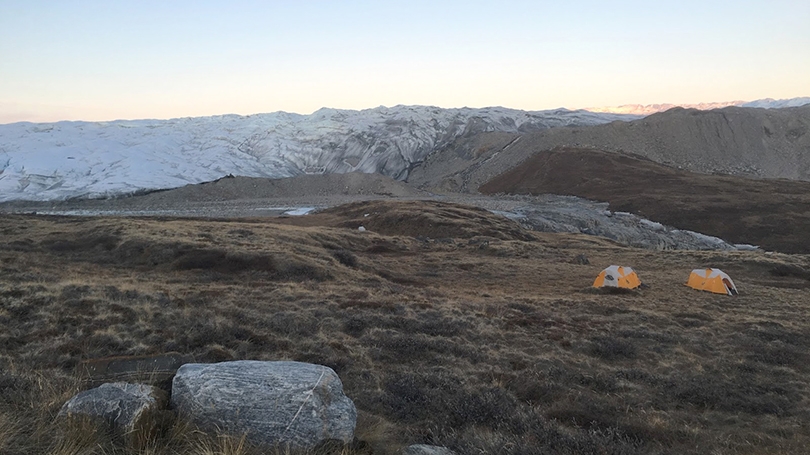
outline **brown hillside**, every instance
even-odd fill
[[[699,173],[714,173],[761,178],[783,178],[810,181],[810,104],[802,107],[779,109],[727,108],[708,111],[678,108],[630,122],[619,122],[587,127],[553,128],[548,130],[522,134],[487,133],[459,139],[444,149],[432,154],[408,176],[408,181],[416,187],[441,191],[473,192],[481,185],[540,151],[560,147],[589,148],[626,153],[645,157],[655,162]]]
[[[810,252],[810,183],[781,180],[768,180],[698,174],[667,167],[642,158],[590,149],[566,148],[539,152],[521,164],[480,186],[481,193],[541,194],[548,193],[570,195],[609,202],[612,210],[632,212],[661,223],[720,237],[732,242],[754,244],[770,250],[805,253]]]

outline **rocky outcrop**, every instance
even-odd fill
[[[95,421],[107,427],[117,437],[123,439],[127,446],[140,447],[156,435],[165,419],[165,410],[168,400],[167,394],[159,388],[142,384],[132,384],[119,382],[104,384],[96,388],[80,392],[64,404],[58,415],[59,417],[69,421],[87,419]]]
[[[288,361],[267,362],[261,361],[235,361],[213,364],[187,364],[182,366],[173,380],[171,404],[178,414],[204,430],[222,431],[234,435],[246,435],[248,441],[254,445],[304,450],[311,450],[328,440],[338,440],[348,444],[353,440],[356,421],[356,410],[352,401],[344,395],[340,379],[332,369],[324,366]]]

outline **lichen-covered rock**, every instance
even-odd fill
[[[63,405],[58,415],[62,419],[87,419],[96,421],[108,426],[115,436],[122,438],[127,445],[138,447],[156,435],[165,420],[165,411],[168,401],[168,396],[163,390],[149,385],[119,382],[104,384],[98,387],[78,393]]]
[[[235,435],[246,435],[250,443],[262,446],[310,450],[327,440],[338,440],[348,444],[353,440],[356,421],[356,410],[352,401],[343,393],[341,380],[333,370],[325,366],[289,361],[234,361],[211,364],[186,364],[179,369],[173,381],[171,403],[181,416],[203,429],[226,432]]]
[[[405,455],[455,455],[455,452],[445,447],[441,446],[437,446],[422,444],[413,444],[403,449],[402,454]]]

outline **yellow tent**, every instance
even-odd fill
[[[641,285],[641,281],[635,271],[629,267],[611,265],[602,271],[597,277],[592,286],[597,288],[606,287],[610,287],[630,289],[635,289]]]
[[[718,269],[712,268],[706,269],[696,269],[692,271],[687,282],[687,286],[696,289],[715,293],[731,295],[737,295],[737,289],[730,277],[725,273]]]

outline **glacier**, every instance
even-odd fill
[[[448,145],[460,137],[487,131],[524,132],[562,126],[582,126],[635,119],[639,116],[560,109],[541,111],[523,111],[499,107],[445,109],[434,106],[400,106],[360,110],[321,109],[309,115],[280,112],[244,116],[230,115],[162,120],[121,120],[105,122],[66,121],[53,123],[16,123],[0,125],[0,202],[15,200],[37,201],[113,197],[210,181],[229,175],[281,178],[305,174],[358,172],[383,174],[401,180],[407,178],[409,171],[431,153]]]
[[[309,115],[281,112],[243,116],[229,115],[161,120],[121,120],[105,122],[66,121],[53,123],[35,123],[23,122],[0,125],[0,202],[16,200],[40,201],[113,197],[210,181],[229,175],[272,178],[282,178],[305,174],[360,172],[382,174],[401,180],[407,179],[409,172],[430,154],[447,146],[460,137],[491,131],[519,133],[564,126],[585,126],[638,119],[644,115],[562,109],[539,111],[524,111],[500,107],[444,109],[439,107],[398,105],[361,110],[321,109]],[[763,99],[738,105],[744,107],[775,108],[808,104],[810,97],[784,100]]]

